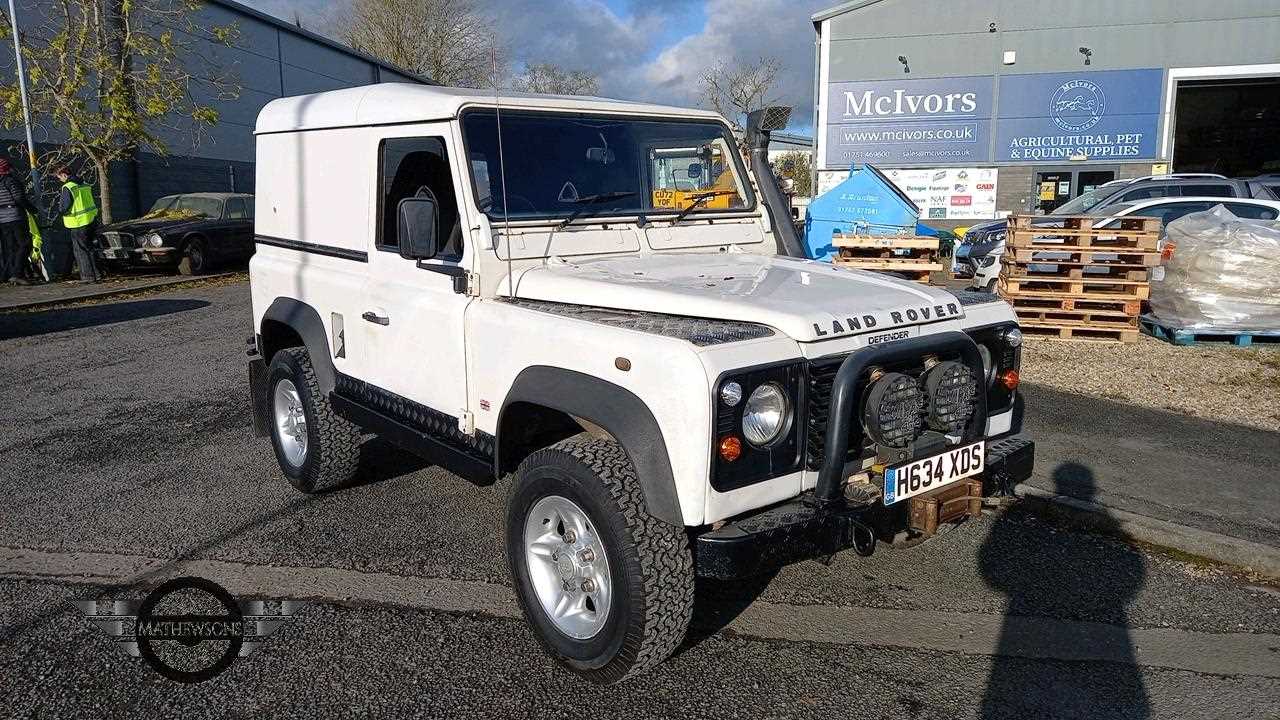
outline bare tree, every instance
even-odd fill
[[[550,63],[534,63],[526,65],[524,74],[513,79],[513,89],[524,92],[564,95],[596,95],[599,91],[599,77],[588,72],[579,70],[568,70]]]
[[[741,130],[745,127],[746,114],[771,104],[776,104],[777,96],[773,87],[782,68],[781,61],[771,57],[761,57],[757,62],[747,65],[735,62],[721,61],[702,71],[699,82],[703,105],[725,116],[736,129]]]
[[[505,75],[506,55],[493,29],[494,23],[475,0],[354,0],[348,17],[339,22],[343,39],[353,47],[385,61],[425,76],[444,85],[479,88],[493,86],[497,80]]]

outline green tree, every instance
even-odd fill
[[[194,148],[220,119],[216,104],[237,98],[240,89],[232,74],[214,57],[204,56],[199,38],[207,39],[212,47],[233,45],[239,35],[236,25],[211,27],[197,23],[200,3],[190,0],[61,0],[36,3],[18,17],[33,121],[42,126],[38,135],[48,137],[59,146],[38,156],[38,167],[45,175],[58,166],[85,160],[98,184],[104,223],[112,220],[112,195],[108,169],[113,162],[133,160],[141,148],[162,156],[170,153],[169,139],[182,138]],[[0,121],[9,129],[20,125],[23,119],[17,80],[0,85]],[[1,11],[0,38],[11,40],[9,18]]]
[[[803,151],[790,151],[781,154],[773,163],[780,176],[793,180],[796,195],[804,197],[812,197],[812,153]]]

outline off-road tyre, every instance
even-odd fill
[[[277,383],[282,379],[289,379],[297,390],[303,405],[306,420],[307,448],[302,463],[298,466],[289,461],[281,447],[278,428],[273,416],[270,435],[278,463],[289,482],[298,490],[305,493],[314,493],[342,486],[351,482],[358,470],[362,437],[358,426],[336,414],[327,395],[322,392],[307,351],[303,346],[281,349],[273,356],[268,373],[266,405],[270,414]]]
[[[622,447],[615,442],[582,434],[530,454],[517,469],[508,498],[506,528],[507,558],[522,610],[546,652],[574,673],[601,684],[611,684],[647,671],[669,657],[685,638],[694,607],[694,568],[686,530],[659,520],[648,513],[635,469]],[[592,638],[577,641],[556,628],[543,609],[529,580],[524,544],[524,525],[528,514],[538,500],[549,495],[559,495],[573,501],[586,512],[604,543],[613,585],[610,612],[603,628]]]

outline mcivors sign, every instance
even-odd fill
[[[866,162],[883,165],[965,165],[995,163],[1068,162],[1071,158],[1107,161],[1138,161],[1156,158],[1163,78],[1161,68],[1037,74],[1002,74],[998,79],[998,114],[995,99],[996,77],[990,76],[829,83],[824,90],[822,150],[819,170],[847,170],[851,164]]]
[[[868,162],[876,164],[947,162],[985,160],[989,155],[994,90],[993,77],[964,77],[959,78],[830,83],[826,89],[826,133],[822,168],[845,169],[854,163]]]
[[[1063,161],[1074,159],[1132,161],[1156,158],[1163,72],[1160,68],[1070,73],[1007,75],[1000,77],[999,110],[995,158],[996,162]]]

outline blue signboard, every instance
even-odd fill
[[[989,161],[995,78],[989,76],[830,83],[827,89],[826,117],[827,129],[824,147],[824,168],[846,168],[855,163],[892,164],[958,164]]]
[[[1130,161],[1156,158],[1163,73],[1161,69],[1124,70],[1001,76],[995,162],[1066,162],[1074,157],[1095,160]]]

